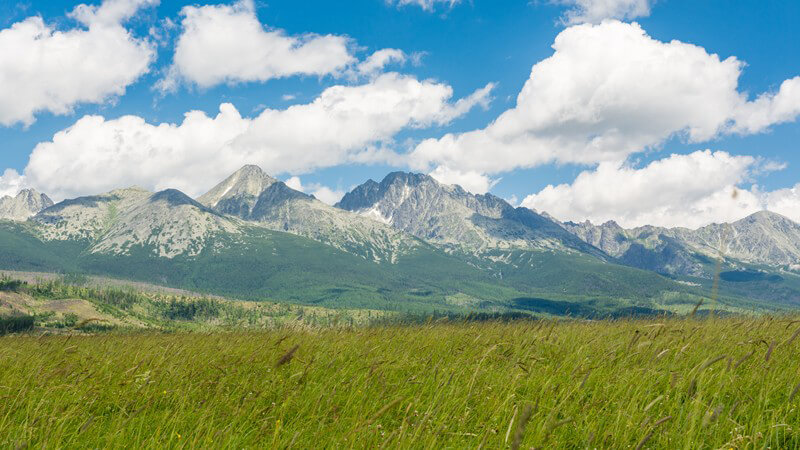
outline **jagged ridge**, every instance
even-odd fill
[[[370,180],[344,196],[336,206],[392,226],[438,245],[471,253],[477,253],[497,249],[519,249],[577,251],[604,257],[601,252],[567,232],[555,222],[526,208],[515,208],[500,198],[490,194],[476,195],[469,193],[457,185],[443,185],[428,175],[398,172],[387,175],[380,183]]]
[[[7,196],[0,198],[0,219],[19,221],[25,221],[40,211],[55,204],[47,195],[38,192],[32,189],[22,189],[15,197]]]
[[[284,183],[269,176],[256,166],[246,166],[199,198],[200,202],[221,213],[230,214],[268,229],[287,232],[310,238],[376,262],[396,262],[397,258],[412,251],[423,243],[387,226],[325,204],[311,196],[290,188]]]
[[[683,228],[667,228],[648,226],[626,229],[613,222],[595,225],[587,221],[582,223],[566,222],[562,224],[566,229],[587,242],[618,258],[622,262],[630,265],[673,275],[710,276],[705,263],[710,258],[716,258],[721,253],[727,260],[737,260],[744,263],[759,264],[791,270],[800,270],[800,225],[781,215],[763,210],[730,224],[713,224],[694,230]]]

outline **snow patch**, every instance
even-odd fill
[[[387,217],[382,214],[377,207],[376,205],[371,208],[366,210],[357,211],[359,215],[369,218],[387,225],[391,225],[393,216]]]

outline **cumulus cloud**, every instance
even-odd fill
[[[388,149],[395,134],[405,128],[422,128],[446,124],[475,106],[487,103],[491,89],[490,85],[463,99],[452,101],[452,89],[449,85],[388,72],[362,85],[330,87],[311,103],[293,105],[285,109],[266,109],[254,118],[244,118],[233,105],[223,103],[217,116],[211,117],[200,111],[188,112],[181,124],[150,124],[140,117],[130,115],[108,121],[100,116],[85,116],[70,127],[55,134],[51,141],[38,144],[32,152],[25,174],[28,183],[57,199],[105,191],[121,186],[136,184],[153,189],[178,188],[193,196],[201,193],[244,164],[256,164],[272,174],[299,174],[319,168],[354,162],[399,162],[399,156]]]
[[[649,16],[652,2],[652,0],[556,0],[556,3],[572,6],[564,14],[561,19],[564,24],[571,25],[585,23],[599,23],[606,19],[612,19],[627,20],[636,18]]]
[[[800,224],[800,183],[799,183],[790,188],[776,190],[765,194],[765,202],[769,210],[785,216]]]
[[[203,87],[209,87],[216,84],[261,81],[297,75],[313,75],[320,76],[339,73],[356,60],[350,50],[350,40],[343,36],[310,34],[289,36],[282,30],[265,28],[257,18],[253,0],[240,0],[233,4],[187,6],[182,9],[182,31],[177,41],[172,65],[157,87],[164,91],[174,90],[182,80]]]
[[[744,64],[732,56],[723,60],[701,47],[677,41],[662,42],[649,37],[638,24],[628,24],[617,21],[605,21],[598,25],[585,24],[566,29],[558,35],[553,46],[554,54],[533,66],[530,77],[517,98],[516,106],[506,111],[485,128],[423,141],[410,153],[409,162],[415,169],[424,170],[441,165],[460,171],[479,171],[490,174],[555,162],[591,164],[610,162],[619,164],[632,154],[659,146],[669,138],[677,135],[690,142],[706,142],[724,133],[745,133],[762,130],[775,123],[795,120],[797,113],[797,79],[785,82],[777,94],[763,96],[750,103],[738,89],[738,79]]]
[[[6,169],[2,175],[0,175],[0,198],[7,196],[15,196],[22,189],[26,187],[25,182],[25,178],[13,169]]]
[[[794,121],[800,114],[800,76],[782,82],[778,93],[765,93],[758,97],[755,101],[742,104],[735,113],[734,118],[733,132],[744,134],[750,134],[764,131],[772,125]]]
[[[471,171],[463,172],[449,169],[443,166],[440,166],[428,174],[441,183],[451,185],[459,185],[467,191],[476,194],[483,194],[489,191],[500,179],[492,179],[482,173],[475,171]]]
[[[386,0],[386,3],[390,5],[396,5],[399,7],[410,5],[420,6],[424,11],[433,11],[437,6],[442,5],[447,5],[451,8],[460,3],[463,0]]]
[[[740,186],[750,181],[752,172],[780,166],[770,165],[750,156],[734,156],[725,152],[705,150],[685,155],[675,154],[663,159],[654,161],[642,168],[636,168],[624,164],[602,163],[594,170],[582,172],[571,184],[550,185],[523,200],[522,205],[540,211],[545,211],[562,220],[582,221],[586,219],[598,224],[613,219],[625,227],[648,225],[699,227],[714,222],[727,222],[736,220],[758,211],[767,209],[800,221],[800,205],[797,188],[762,193],[756,185],[747,189]]]
[[[154,43],[135,37],[121,25],[143,7],[157,4],[159,0],[106,0],[99,6],[79,5],[68,15],[81,25],[65,31],[58,31],[54,25],[46,24],[41,17],[30,17],[0,31],[0,124],[8,126],[18,123],[29,125],[34,122],[36,113],[47,111],[56,114],[67,114],[78,103],[101,103],[112,97],[124,94],[126,88],[148,70],[155,57]]]
[[[343,190],[335,190],[323,185],[316,183],[312,183],[304,185],[299,177],[293,176],[286,180],[285,184],[291,188],[314,196],[319,200],[329,205],[333,205],[339,201],[347,193]]]
[[[393,63],[402,64],[406,62],[407,58],[406,54],[402,50],[396,49],[383,49],[375,52],[363,61],[357,65],[357,70],[360,74],[369,76],[381,72],[388,65]]]

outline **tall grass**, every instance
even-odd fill
[[[728,318],[703,321],[668,318],[606,322],[451,322],[392,326],[251,332],[22,337],[0,337],[0,447],[242,448],[246,447],[301,448],[505,448],[800,448],[799,339],[793,339],[800,324],[789,318]]]

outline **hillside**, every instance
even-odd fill
[[[281,327],[346,326],[363,325],[390,317],[392,313],[362,309],[357,310],[331,309],[315,306],[292,305],[262,301],[252,302],[205,296],[195,293],[166,291],[153,286],[132,285],[121,280],[89,278],[74,276],[57,277],[40,274],[35,281],[28,282],[0,276],[0,336],[10,331],[65,334],[76,334],[109,331],[196,331],[260,329]],[[27,329],[4,329],[4,323],[17,325],[30,318]]]
[[[64,201],[42,211],[32,219],[38,226],[36,230],[45,241],[85,241],[89,244],[86,250],[92,253],[127,254],[144,249],[162,257],[170,258],[180,255],[196,255],[203,251],[215,235],[239,233],[240,228],[236,220],[214,213],[179,191],[169,190],[153,193],[136,187],[117,190],[104,194]]]

